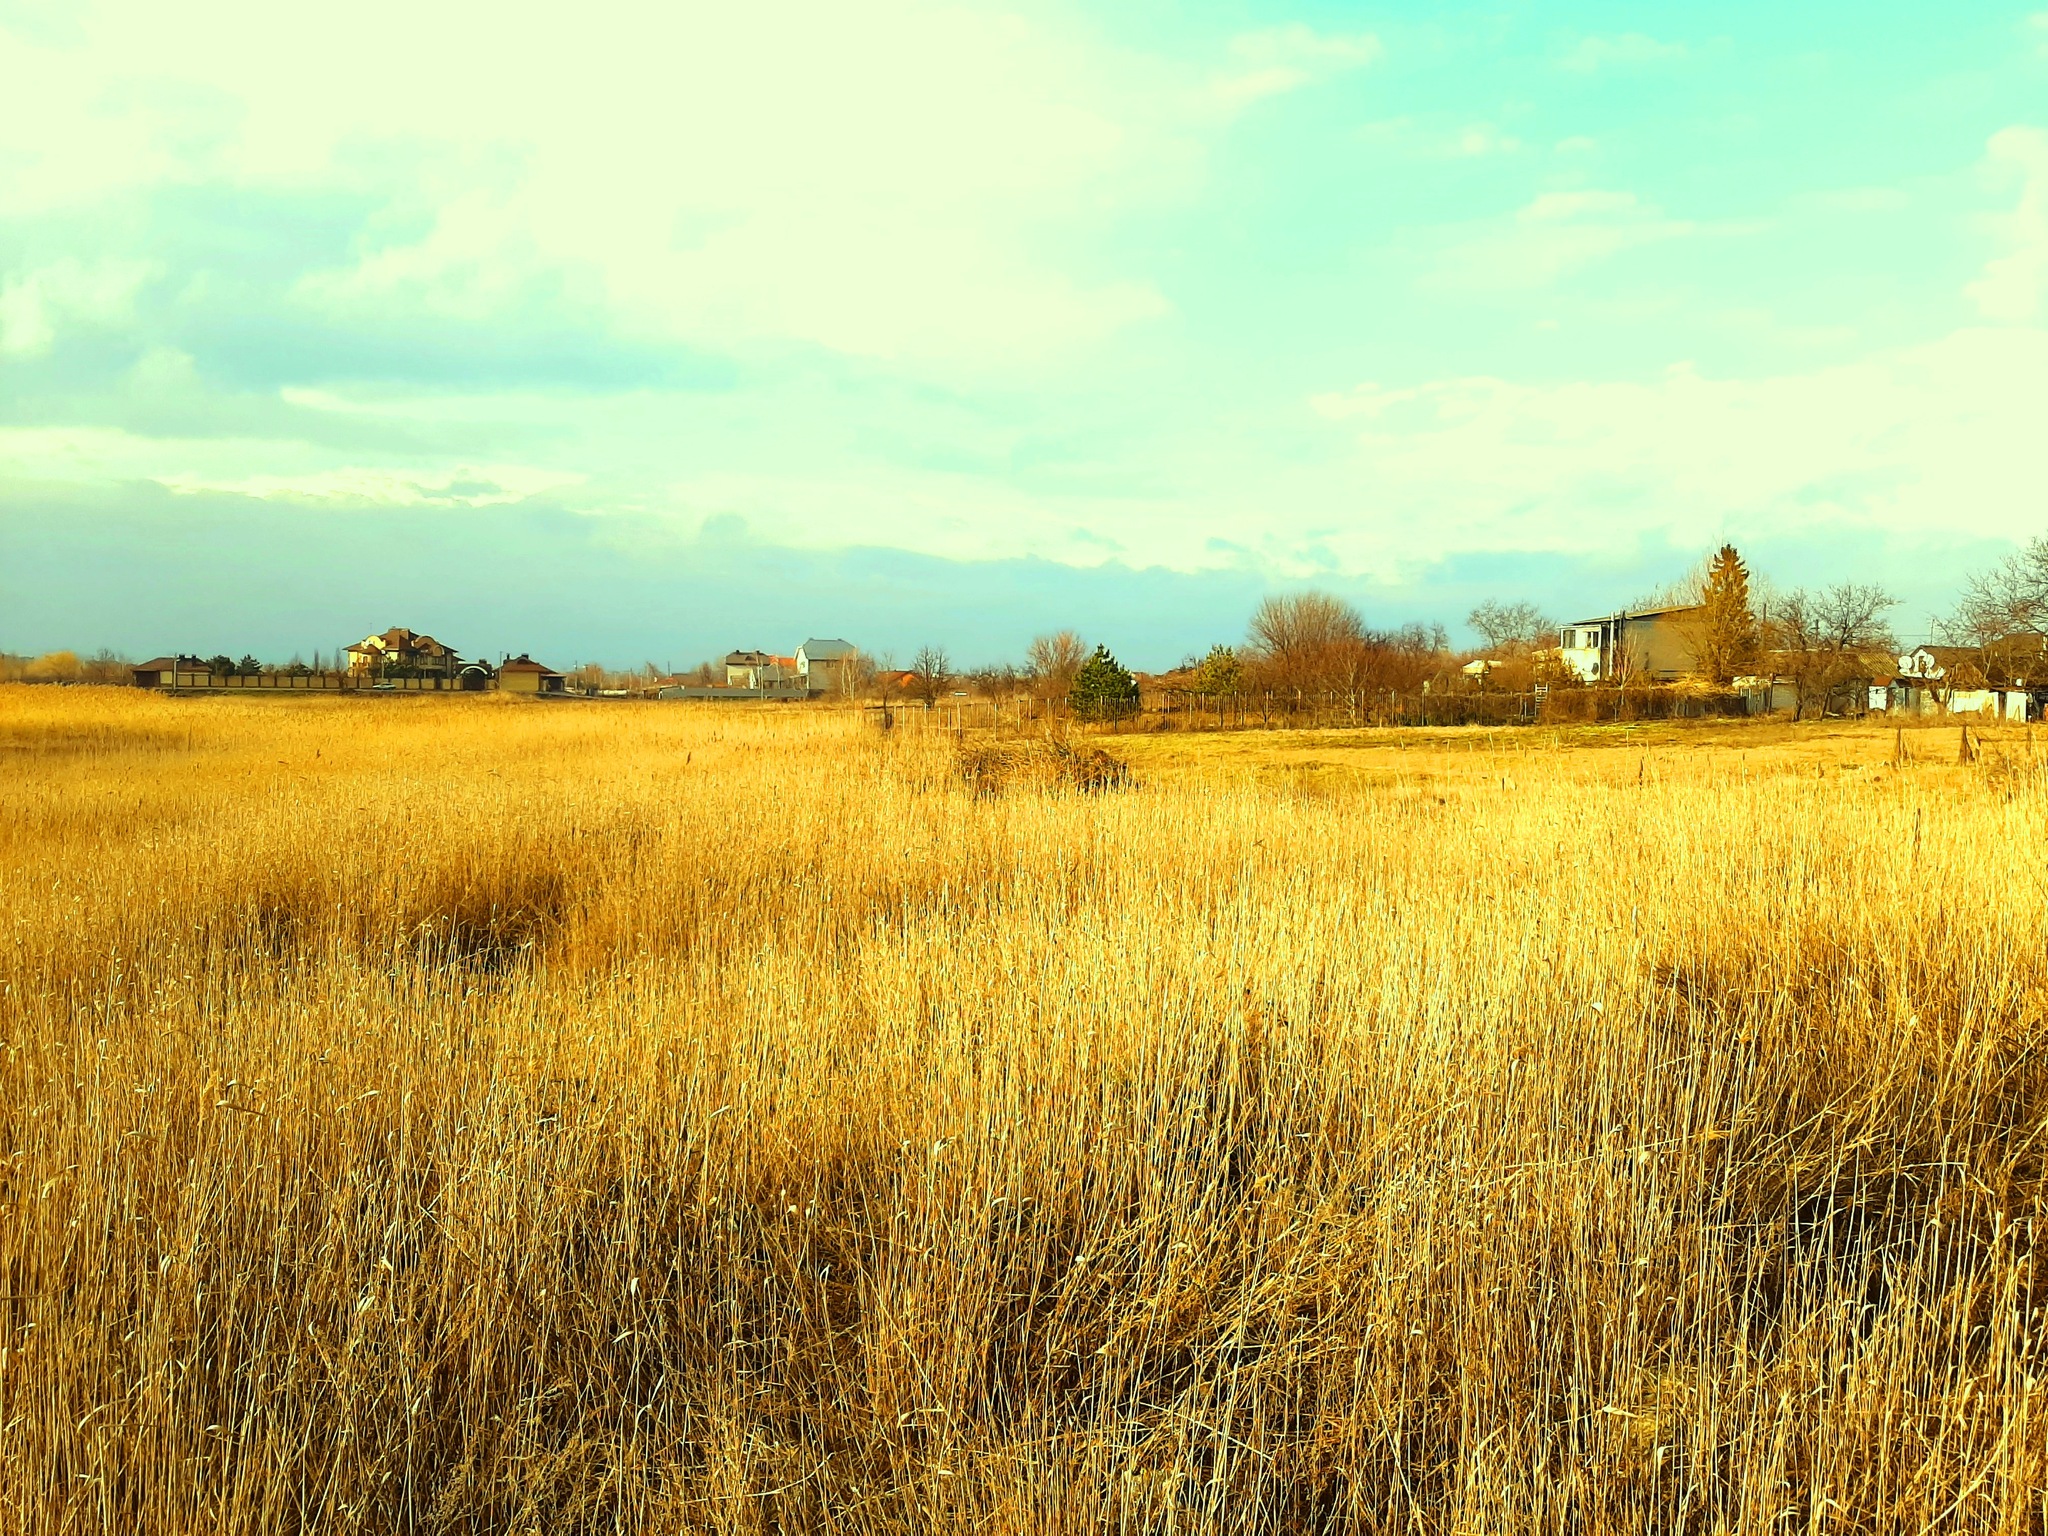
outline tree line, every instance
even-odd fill
[[[1578,685],[1580,680],[1559,655],[1560,622],[1527,599],[1486,599],[1466,619],[1483,644],[1454,652],[1442,624],[1371,625],[1355,606],[1329,593],[1312,591],[1267,596],[1254,608],[1241,639],[1215,643],[1152,681],[1196,698],[1398,695],[1463,688],[1506,693]],[[1853,581],[1780,590],[1752,571],[1735,546],[1724,544],[1678,582],[1626,605],[1624,612],[1680,607],[1697,682],[1724,689],[1740,678],[1772,676],[1793,684],[1802,711],[1832,709],[1899,647],[1888,618],[1899,601],[1881,586]],[[942,644],[923,644],[902,670],[888,657],[860,656],[842,672],[843,692],[856,697],[909,697],[929,704],[960,693],[991,700],[1029,697],[1088,718],[1112,717],[1138,707],[1139,680],[1106,645],[1088,643],[1065,627],[1033,638],[1021,662],[958,669]],[[1935,622],[1936,639],[1953,649],[1948,685],[1964,688],[2048,683],[2048,534],[1967,579],[1952,610]],[[0,654],[0,681],[121,683],[128,681],[128,659],[103,649],[85,660],[67,650],[30,657]],[[587,689],[643,690],[660,684],[666,671],[649,662],[637,672],[614,672],[592,664],[575,671]],[[216,674],[320,670],[318,653],[311,667],[296,657],[281,666],[220,654],[206,660]],[[707,661],[684,676],[708,683],[724,678],[719,664]]]
[[[1529,692],[1586,685],[1560,654],[1561,622],[1527,599],[1486,599],[1466,615],[1481,645],[1453,651],[1442,624],[1371,625],[1353,604],[1314,590],[1266,597],[1253,611],[1243,637],[1187,657],[1152,683],[1198,698],[1414,695],[1430,691]],[[1775,680],[1791,685],[1799,713],[1825,713],[1842,707],[1868,682],[1894,675],[1900,642],[1889,620],[1899,600],[1881,585],[1854,581],[1780,589],[1754,572],[1733,544],[1723,544],[1678,582],[1622,606],[1621,613],[1682,609],[1672,620],[1687,642],[1694,685],[1727,691],[1740,680]],[[1949,658],[1948,687],[2014,686],[2023,678],[2048,685],[2048,535],[1968,580],[1953,610],[1935,623],[1935,639],[1969,655]],[[994,701],[1027,695],[1094,718],[1137,707],[1137,682],[1106,647],[1090,648],[1073,629],[1035,637],[1021,663],[956,670],[943,646],[923,645],[905,673],[874,669],[884,686],[929,703],[958,692]]]

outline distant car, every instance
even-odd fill
[[[373,691],[395,691],[396,686],[394,682],[384,681],[371,685]]]

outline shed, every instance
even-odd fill
[[[213,681],[210,665],[195,656],[162,656],[136,665],[132,670],[134,686],[142,688],[167,688],[181,686],[208,686]]]
[[[559,695],[565,693],[565,676],[523,654],[502,663],[498,669],[498,686],[501,691],[546,695]]]

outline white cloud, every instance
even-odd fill
[[[1900,211],[1909,206],[1911,200],[1905,191],[1896,187],[1871,186],[1833,189],[1800,196],[1791,200],[1794,206],[1809,208],[1826,213],[1876,213]]]
[[[1513,136],[1501,132],[1490,123],[1469,124],[1455,136],[1455,152],[1461,156],[1474,157],[1496,154],[1514,153],[1522,148],[1521,142]]]
[[[292,475],[264,475],[217,478],[199,474],[171,474],[158,477],[161,484],[176,493],[220,492],[267,500],[364,505],[476,508],[509,504],[583,483],[585,476],[515,466],[464,466],[439,471],[349,466]]]
[[[1998,221],[2006,251],[1988,262],[1979,278],[1965,290],[1986,318],[2005,321],[2033,321],[2041,316],[2048,293],[2048,131],[2028,126],[2012,126],[1997,132],[1988,143],[1988,159],[1995,172],[2021,180],[2020,194],[2013,212]]]
[[[1447,129],[1442,123],[1421,123],[1412,117],[1404,116],[1367,122],[1354,131],[1360,140],[1419,159],[1459,159],[1518,153],[1524,148],[1521,140],[1482,120]]]
[[[64,325],[95,327],[117,324],[130,317],[137,292],[152,271],[146,264],[134,262],[102,262],[90,264],[68,257],[0,282],[0,356],[34,356],[48,350]]]
[[[1849,365],[1754,379],[1712,379],[1682,365],[1655,379],[1540,385],[1482,376],[1445,378],[1398,389],[1370,385],[1313,400],[1316,412],[1357,432],[1352,474],[1378,507],[1401,510],[1395,529],[1364,529],[1336,546],[1348,567],[1367,568],[1474,547],[1538,549],[1585,555],[1640,541],[1698,544],[1735,525],[1784,537],[1829,528],[1868,536],[1933,534],[1963,521],[1979,537],[2016,536],[2037,531],[2048,471],[2037,451],[2038,401],[2048,397],[2048,331],[1978,329]]]
[[[1683,57],[1688,51],[1685,45],[1660,41],[1641,33],[1631,32],[1614,35],[1590,35],[1581,39],[1560,60],[1560,67],[1575,73],[1592,73],[1609,68],[1643,66]]]
[[[588,478],[579,473],[514,463],[336,465],[326,450],[302,441],[229,437],[155,437],[112,428],[72,427],[0,427],[0,475],[17,483],[96,484],[151,481],[177,494],[219,492],[265,499],[344,505],[471,507],[502,505],[581,484]],[[175,375],[180,354],[162,354],[145,361],[139,372]],[[252,462],[273,466],[261,474],[247,473]]]
[[[1451,245],[1431,282],[1434,286],[1497,290],[1525,290],[1545,287],[1572,273],[1632,249],[1695,234],[1701,227],[1690,221],[1669,218],[1661,209],[1626,191],[1595,190],[1544,192],[1506,219],[1494,221]]]
[[[1322,78],[1375,63],[1385,54],[1380,40],[1372,34],[1323,34],[1299,23],[1244,33],[1231,40],[1234,70],[1215,81],[1214,92],[1226,107],[1239,108],[1269,96],[1283,94]]]
[[[90,205],[124,189],[202,181],[382,199],[404,233],[306,288],[309,303],[394,303],[484,314],[540,281],[603,305],[629,330],[716,347],[793,342],[956,367],[998,368],[1080,346],[1167,308],[1140,274],[1091,271],[1063,258],[1078,224],[1192,188],[1216,110],[1200,72],[1112,49],[1079,24],[924,0],[763,0],[739,7],[590,0],[563,26],[511,28],[488,0],[365,0],[353,7],[264,6],[229,0],[171,9],[152,0],[104,0],[79,12],[85,47],[58,50],[0,31],[0,204],[15,215]],[[1287,32],[1245,55],[1274,68],[1343,68],[1365,44]]]

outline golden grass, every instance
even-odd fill
[[[1137,787],[1081,793],[1052,774],[968,783],[945,735],[869,731],[848,715],[454,699],[199,699],[0,688],[0,1521],[23,1531],[1396,1531],[2042,1531],[2048,1459],[2036,1256],[2044,1123],[2044,784],[2016,731],[1967,769],[1940,732],[1899,768],[1888,731],[1555,738],[1544,733],[1125,739]]]

